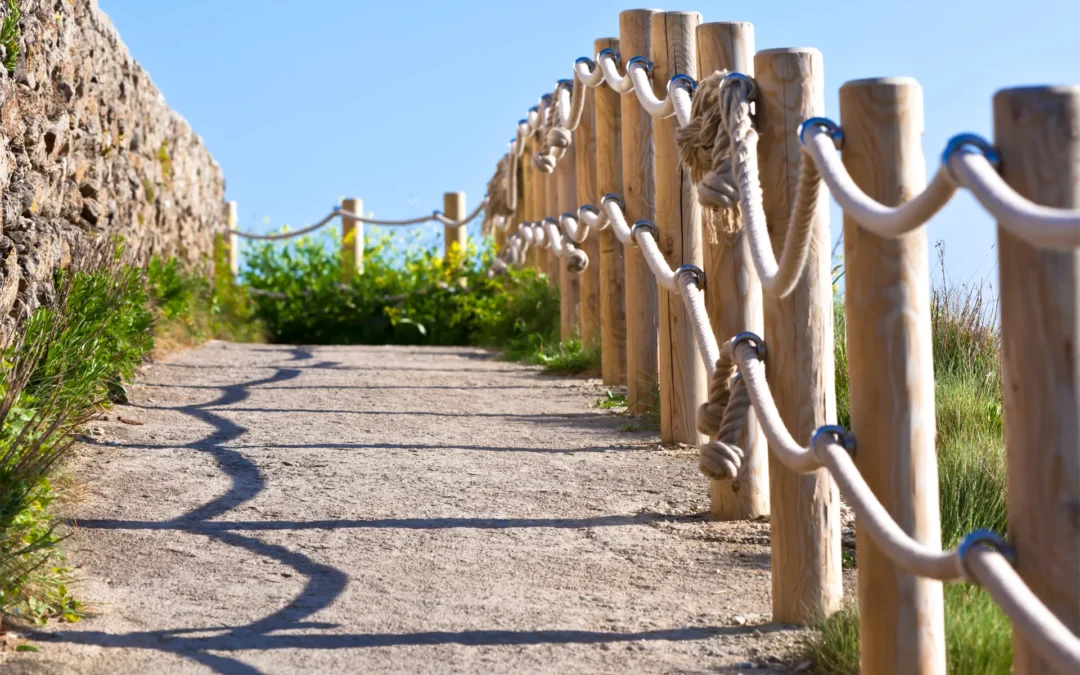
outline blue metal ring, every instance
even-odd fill
[[[631,241],[637,243],[636,236],[638,229],[646,229],[652,234],[654,239],[659,240],[659,232],[657,227],[651,222],[647,220],[639,220],[631,228]]]
[[[599,62],[601,56],[608,54],[612,55],[616,64],[619,64],[621,61],[621,54],[617,50],[610,48],[606,48],[597,53],[597,62]]]
[[[545,225],[549,223],[556,227],[560,226],[558,220],[553,217],[547,217],[543,219],[542,224]]]
[[[967,564],[967,555],[975,546],[983,545],[993,549],[1005,557],[1009,564],[1015,566],[1015,549],[1000,535],[992,530],[982,529],[971,532],[963,539],[957,548],[957,554],[966,575],[971,582],[978,583]]]
[[[526,125],[528,124],[528,120],[526,119],[520,119],[518,123],[520,125]]]
[[[857,448],[857,444],[855,436],[847,429],[839,425],[826,425],[817,429],[812,437],[810,446],[812,451],[815,448],[820,437],[826,435],[830,435],[848,452],[850,456],[855,457]]]
[[[625,203],[623,199],[619,194],[615,193],[607,193],[602,197],[601,202],[602,207],[608,202],[613,201],[617,202],[620,208],[621,209],[625,210]]]
[[[592,59],[588,57],[583,56],[576,59],[574,63],[579,64],[584,63],[588,64],[590,72],[591,72],[595,69],[596,65]]]
[[[647,58],[642,56],[635,56],[626,64],[627,72],[636,64],[643,64],[647,72],[651,73],[655,65]]]
[[[579,209],[579,217],[582,212],[588,211],[594,214],[599,215],[599,210],[594,206],[590,204],[584,204]]]
[[[751,101],[757,98],[758,88],[756,82],[752,77],[740,72],[730,72],[724,77],[725,81],[729,79],[741,80],[747,84],[749,88],[748,97]]]
[[[689,83],[691,92],[695,92],[698,86],[698,82],[692,77],[688,75],[679,73],[674,75],[670,80],[669,85],[677,81],[681,81]]]
[[[949,165],[950,158],[957,152],[963,151],[968,152],[975,151],[980,153],[997,169],[1000,164],[1000,154],[994,146],[981,136],[970,132],[958,134],[950,138],[942,155],[942,163],[951,176],[956,179]]]
[[[553,98],[553,94],[552,93],[549,93],[542,95],[540,100],[544,103],[550,104]]]
[[[801,123],[798,129],[798,137],[801,145],[805,146],[805,133],[806,129],[812,126],[816,126],[826,131],[838,149],[842,148],[844,141],[844,134],[842,128],[829,118],[823,117],[811,117]]]
[[[572,89],[574,84],[574,80],[570,79],[561,79],[557,81],[555,91],[557,91],[562,88],[568,88]]]
[[[675,270],[675,279],[679,279],[682,274],[687,273],[694,275],[696,287],[700,290],[704,290],[706,285],[706,276],[703,270],[695,265],[689,264],[685,264]]]
[[[568,217],[572,218],[576,220],[578,216],[578,214],[571,212],[568,211],[561,214],[560,219],[563,218]]]
[[[539,111],[539,106],[533,106],[528,109],[529,112],[534,112],[538,113]],[[527,124],[527,119],[526,122]]]
[[[765,341],[759,336],[752,332],[741,332],[732,339],[732,352],[743,342],[750,342],[757,352],[760,359],[765,360],[767,353],[767,347]]]

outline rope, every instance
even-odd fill
[[[603,75],[603,81],[606,81],[610,88],[616,92],[622,94],[628,93],[632,91],[634,87],[633,83],[630,78],[618,72],[619,60],[616,52],[608,51],[597,54],[597,60]]]
[[[588,238],[591,228],[572,213],[565,213],[560,216],[559,221],[565,233],[573,243],[582,243]]]

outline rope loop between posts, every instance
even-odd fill
[[[969,553],[976,547],[987,547],[999,553],[1008,561],[1010,565],[1015,566],[1015,549],[1000,535],[992,530],[984,529],[979,529],[968,534],[957,547],[957,553],[966,576],[972,583],[979,584],[978,578],[972,572],[968,564]]]
[[[643,230],[651,234],[655,240],[659,240],[659,230],[653,223],[647,220],[641,220],[634,223],[634,224],[630,229],[630,238],[632,242],[637,243],[637,234],[639,230]]]

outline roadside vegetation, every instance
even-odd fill
[[[57,545],[62,539],[51,507],[66,491],[63,463],[75,443],[78,429],[127,396],[123,385],[155,350],[174,349],[212,338],[257,340],[261,335],[254,321],[244,291],[223,274],[212,284],[202,274],[185,270],[174,260],[153,259],[146,270],[128,263],[122,248],[109,245],[78,255],[70,268],[57,274],[57,303],[34,311],[14,337],[0,348],[0,562],[0,616],[38,624],[53,618],[75,622],[85,614],[82,605],[66,588],[69,572]]]

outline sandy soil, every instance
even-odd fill
[[[653,434],[618,431],[627,420],[592,406],[603,390],[596,381],[548,377],[473,349],[281,347],[213,343],[148,367],[131,390],[132,405],[117,408],[93,428],[74,465],[87,496],[74,506],[78,524],[67,551],[81,578],[77,591],[96,613],[79,624],[52,626],[36,638],[42,652],[10,654],[0,667],[6,673],[229,673],[494,672],[588,673],[787,672],[799,631],[769,623],[768,524],[715,524],[706,521],[706,485],[691,450],[659,450]]]

